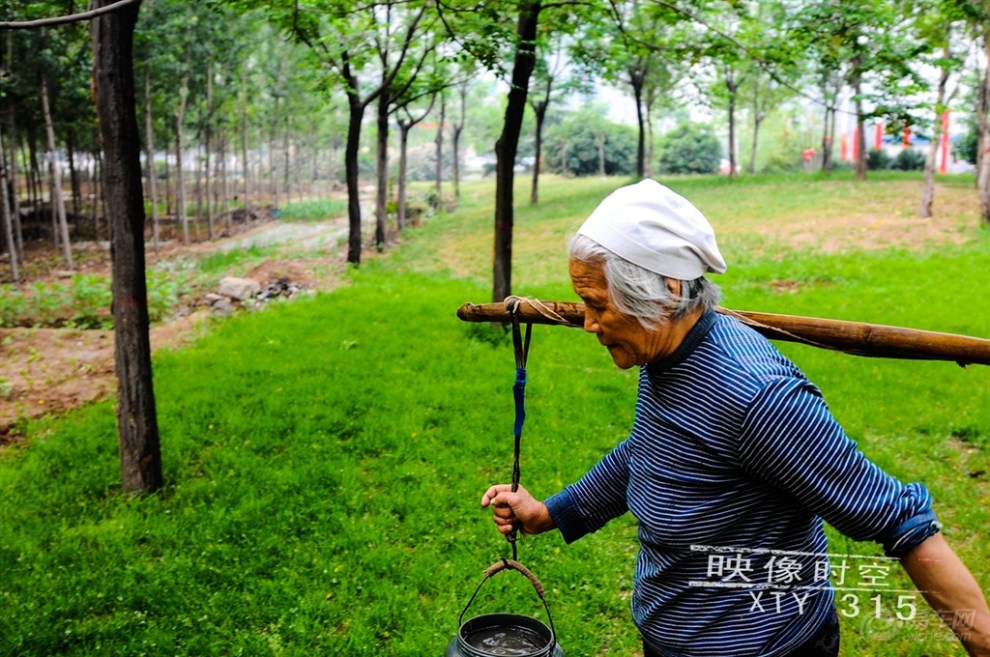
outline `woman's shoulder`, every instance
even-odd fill
[[[806,381],[804,373],[788,358],[781,353],[768,339],[749,326],[729,315],[718,314],[714,325],[708,336],[707,346],[710,351],[709,358],[725,377],[731,377],[739,383],[745,383],[756,388],[762,388],[770,382],[785,378],[794,378]]]

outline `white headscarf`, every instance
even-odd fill
[[[646,179],[638,183],[619,188],[603,200],[581,227],[578,232],[625,259],[650,271],[671,278],[682,280],[693,280],[707,273],[724,273],[727,267],[718,249],[713,228],[703,214],[688,201],[668,188],[651,179]]]

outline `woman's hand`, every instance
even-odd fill
[[[481,499],[482,509],[491,506],[493,511],[493,519],[500,533],[507,535],[517,528],[528,534],[538,534],[553,528],[554,523],[545,504],[537,500],[523,487],[519,486],[516,492],[512,492],[512,486],[508,484],[498,484],[488,489]]]

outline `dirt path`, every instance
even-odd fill
[[[0,329],[0,445],[18,441],[27,420],[65,411],[112,395],[115,391],[113,331],[28,328]],[[201,257],[213,252],[291,244],[294,252],[323,252],[324,256],[307,259],[274,259],[263,262],[246,275],[263,285],[283,277],[307,290],[331,289],[339,282],[338,273],[344,269],[343,255],[338,247],[347,234],[346,218],[320,223],[291,223],[269,222],[247,227],[240,233],[225,239],[188,245],[166,244],[156,252],[149,247],[147,257],[149,266],[163,260],[186,257]],[[209,330],[211,312],[200,299],[193,298],[185,314],[152,326],[150,333],[152,349],[174,348],[193,342]],[[107,274],[110,262],[106,258],[86,261],[85,274]]]

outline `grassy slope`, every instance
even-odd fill
[[[127,500],[117,493],[117,461],[112,406],[104,403],[33,427],[29,445],[0,454],[0,655],[206,655],[422,655],[442,653],[482,569],[508,550],[476,503],[485,485],[508,477],[511,455],[513,353],[504,338],[456,322],[453,312],[462,301],[487,301],[490,260],[490,186],[470,187],[463,212],[435,220],[406,237],[401,251],[363,266],[345,289],[226,321],[195,347],[156,358],[156,386],[168,489],[150,500]],[[965,245],[941,250],[850,252],[829,256],[794,251],[758,232],[761,225],[786,225],[793,215],[825,208],[830,217],[862,211],[861,189],[843,180],[815,183],[765,178],[743,186],[702,179],[677,182],[713,219],[733,268],[721,281],[730,307],[856,319],[990,336],[987,237],[960,223]],[[785,344],[785,350],[821,385],[835,413],[870,456],[899,477],[927,482],[934,494],[948,535],[989,591],[988,475],[968,476],[989,468],[990,368],[873,360]],[[537,326],[530,360],[529,411],[523,447],[523,482],[541,496],[579,476],[626,433],[631,417],[635,373],[615,371],[603,349],[578,331]],[[636,530],[626,517],[594,536],[567,547],[555,534],[522,541],[519,557],[543,579],[567,655],[637,655],[639,645],[627,613]],[[617,180],[549,181],[539,209],[520,208],[516,234],[516,292],[527,295],[571,299],[562,253],[566,237]],[[927,613],[910,624],[892,625],[865,612],[843,622],[845,655],[961,654]],[[525,581],[509,573],[489,582],[469,614],[506,609],[539,615],[539,605]],[[900,199],[917,184],[897,178],[869,184],[878,194]],[[835,538],[832,551],[877,554],[876,547]]]

